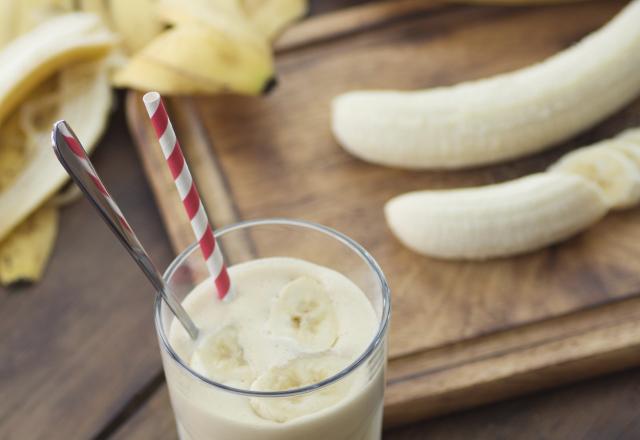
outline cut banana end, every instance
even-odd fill
[[[251,384],[255,377],[253,370],[244,357],[244,351],[238,340],[238,333],[236,328],[232,326],[227,326],[215,333],[204,338],[202,342],[198,345],[191,358],[190,365],[196,372],[215,381],[248,388]]]
[[[283,391],[300,388],[317,383],[329,378],[339,372],[349,364],[348,359],[328,354],[323,354],[294,359],[284,365],[272,368],[256,379],[250,388],[255,391]],[[257,415],[265,419],[281,423],[328,408],[343,399],[348,393],[353,382],[351,378],[345,378],[335,383],[310,393],[284,398],[251,398],[250,403]]]
[[[619,148],[623,148],[623,143],[608,142],[608,143],[587,148],[578,149],[564,156],[548,169],[552,172],[572,173],[582,176],[598,185],[603,192],[606,204],[611,209],[623,209],[636,205],[640,200],[640,170],[634,161],[627,156],[623,151],[614,148],[615,144]]]
[[[115,36],[104,27],[98,17],[92,14],[80,13],[70,13],[50,19],[26,34],[14,40],[0,52],[0,63],[2,67],[0,86],[0,122],[41,82],[62,67],[73,63],[102,57],[110,51],[115,42]]]
[[[402,243],[419,253],[445,259],[482,259],[509,256],[532,251],[563,240],[585,229],[603,217],[608,210],[602,191],[594,184],[580,176],[569,173],[538,173],[508,182],[481,187],[451,190],[412,192],[393,198],[385,206],[386,220],[391,230]]]
[[[303,276],[296,279],[287,284],[278,295],[272,307],[269,319],[269,328],[273,335],[293,338],[304,351],[320,351],[328,349],[334,345],[338,336],[338,326],[334,306],[328,294],[320,282],[307,276]]]
[[[640,145],[640,128],[632,128],[624,131],[617,136],[617,139],[626,140],[631,141],[639,145]]]

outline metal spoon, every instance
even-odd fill
[[[54,151],[60,162],[74,181],[98,211],[103,219],[138,265],[194,341],[198,337],[199,330],[181,305],[169,290],[160,273],[153,263],[119,208],[106,189],[93,166],[80,142],[68,124],[64,120],[54,123],[52,133],[52,143]]]

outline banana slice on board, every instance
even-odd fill
[[[294,359],[283,365],[271,368],[253,382],[251,389],[255,391],[284,391],[299,388],[317,383],[334,375],[350,364],[348,359],[329,354],[322,354]],[[310,393],[284,398],[251,398],[250,403],[256,414],[265,419],[281,423],[328,408],[343,399],[348,393],[352,382],[351,378],[345,378],[335,383]]]
[[[268,325],[273,335],[294,338],[301,348],[308,351],[320,351],[325,350],[333,346],[338,336],[338,325],[335,310],[331,299],[323,286],[319,281],[307,276],[302,276],[288,283],[279,293],[271,309]]]
[[[508,256],[535,250],[563,240],[585,229],[603,217],[607,211],[607,205],[602,191],[598,186],[581,176],[569,173],[539,173],[503,183],[473,188],[414,192],[401,195],[390,200],[385,207],[386,220],[391,230],[402,243],[419,253],[445,259],[481,259]]]
[[[249,386],[255,377],[253,370],[246,360],[244,355],[244,351],[238,340],[238,330],[233,326],[226,326],[215,333],[204,338],[197,346],[191,358],[190,365],[194,370],[202,375],[218,382],[244,386],[245,388]]]
[[[569,153],[563,157],[549,168],[549,171],[578,174],[595,183],[602,189],[607,206],[611,209],[624,209],[636,205],[640,200],[640,170],[633,160],[621,151],[614,148],[614,141],[608,143],[587,148],[582,148]]]

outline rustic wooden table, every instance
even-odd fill
[[[152,289],[87,203],[83,200],[63,210],[60,233],[51,263],[42,282],[34,286],[0,290],[0,439],[70,439],[99,438],[176,439],[175,428],[166,393],[152,319]],[[386,431],[384,439],[462,439],[538,438],[640,439],[640,373],[638,369],[409,426]],[[113,116],[108,132],[94,156],[96,166],[158,265],[164,268],[173,256],[125,124],[121,105]],[[314,12],[330,9],[359,0],[314,2]]]

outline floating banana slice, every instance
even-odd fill
[[[257,378],[253,383],[251,389],[255,391],[284,391],[299,388],[320,382],[336,374],[349,364],[349,360],[334,355],[324,354],[294,359],[284,365],[272,368]],[[251,398],[250,403],[256,414],[265,419],[281,423],[328,408],[343,399],[349,391],[351,383],[349,377],[312,393],[299,395],[288,398]]]
[[[634,0],[606,25],[576,44],[541,63],[490,78],[444,87],[414,92],[386,91],[357,91],[338,96],[333,103],[332,128],[338,142],[352,154],[370,162],[408,168],[460,168],[498,162],[536,152],[562,141],[591,126],[631,102],[640,91],[640,0]]]
[[[338,336],[338,326],[334,307],[330,298],[321,283],[314,279],[306,276],[302,276],[290,282],[282,289],[272,307],[269,319],[269,329],[274,335],[294,338],[302,348],[310,351],[318,351],[325,350],[333,346]]]
[[[391,230],[402,243],[419,253],[446,259],[482,259],[514,255],[538,249],[563,240],[585,229],[603,217],[607,211],[607,205],[602,191],[593,183],[580,176],[567,173],[538,173],[508,182],[480,187],[463,189],[413,192],[401,195],[390,200],[385,207],[386,220]]]
[[[626,144],[620,142],[612,141],[605,144],[579,149],[564,156],[548,169],[552,172],[558,172],[578,174],[595,183],[602,189],[607,206],[611,209],[623,209],[636,205],[640,200],[640,170],[633,160],[621,151],[614,149],[615,144],[620,148]]]
[[[244,357],[244,351],[238,340],[238,333],[236,328],[232,326],[227,326],[212,335],[208,336],[198,345],[191,358],[190,366],[197,372],[213,380],[223,383],[227,383],[246,388],[251,384],[255,377],[253,370]]]

